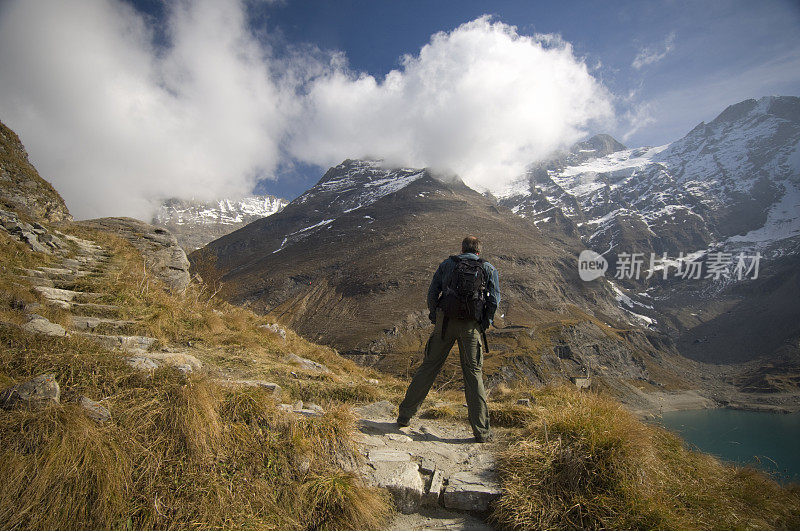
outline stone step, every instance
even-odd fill
[[[31,276],[48,279],[55,281],[73,281],[89,274],[90,273],[77,272],[64,268],[50,268],[28,269],[22,268],[21,271],[27,276]]]
[[[18,275],[17,278],[26,282],[30,284],[35,287],[55,287],[55,283],[51,280],[46,278],[33,276],[23,275]]]
[[[108,348],[120,350],[133,353],[144,353],[156,343],[158,339],[150,337],[142,336],[109,335],[98,334],[87,332],[78,332],[81,336],[89,338],[99,343]]]
[[[185,352],[146,352],[144,356],[162,365],[173,367],[185,373],[188,373],[202,370],[203,366],[202,362],[194,356]]]
[[[56,305],[77,315],[86,315],[108,317],[118,316],[121,312],[120,306],[105,304],[56,301],[48,301],[52,304]]]
[[[32,333],[51,336],[62,337],[67,335],[66,330],[59,324],[50,322],[49,320],[39,315],[34,314],[29,317],[28,322],[22,325],[22,329]]]
[[[126,320],[122,320],[82,315],[73,315],[71,318],[71,327],[83,331],[92,331],[100,329],[109,329],[118,330],[135,326],[137,321]]]
[[[143,371],[150,371],[163,366],[171,367],[180,371],[186,374],[202,370],[203,365],[201,361],[195,357],[189,354],[178,352],[141,352],[134,356],[128,357],[125,361],[132,368]]]
[[[85,266],[85,262],[80,261],[76,259],[64,258],[61,263],[65,268],[74,269],[80,269]]]
[[[482,512],[489,509],[491,502],[500,497],[502,492],[497,476],[489,471],[482,471],[482,473],[475,473],[471,471],[459,471],[450,476],[442,497],[444,506],[451,509],[478,511]]]
[[[85,302],[98,299],[106,294],[100,293],[75,291],[73,290],[42,286],[35,286],[34,289],[43,295],[47,299],[51,301],[74,302]]]
[[[368,465],[371,470],[366,475],[366,482],[373,486],[387,489],[393,496],[398,509],[406,515],[417,511],[425,493],[425,486],[416,463],[409,461],[378,461]]]
[[[68,268],[48,267],[40,267],[38,270],[46,274],[55,275],[71,275],[76,273],[73,270]]]

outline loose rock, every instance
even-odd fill
[[[90,399],[88,397],[82,396],[79,401],[79,403],[86,413],[89,418],[98,422],[102,423],[107,421],[111,418],[111,414],[109,410],[98,402]]]
[[[32,410],[38,410],[60,403],[60,387],[55,378],[55,374],[43,374],[21,384],[9,388],[0,393],[0,406],[6,409],[17,407],[26,408]]]
[[[294,354],[290,354],[285,358],[290,362],[295,363],[299,365],[304,369],[314,372],[330,373],[330,369],[325,365],[306,358],[301,357]]]

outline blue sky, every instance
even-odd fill
[[[78,217],[125,214],[146,218],[148,210],[166,196],[206,199],[258,191],[293,198],[318,180],[326,168],[346,158],[376,156],[401,165],[424,165],[460,174],[470,186],[488,189],[515,177],[524,165],[586,135],[607,131],[628,146],[659,145],[678,139],[701,121],[709,121],[731,103],[767,95],[800,95],[800,1],[641,1],[633,2],[477,1],[187,0],[181,3],[152,0],[88,0],[68,6],[57,0],[7,0],[0,4],[0,119],[19,132],[40,171],[55,184]],[[93,157],[85,157],[85,146],[92,146]]]
[[[312,44],[322,49],[344,51],[351,68],[379,77],[401,66],[400,59],[404,54],[416,54],[435,32],[448,31],[485,14],[517,27],[522,34],[557,33],[574,46],[575,51],[616,96],[630,99],[630,108],[642,110],[653,121],[634,131],[627,123],[610,132],[630,146],[659,145],[678,139],[701,121],[709,121],[730,104],[752,97],[771,95],[800,95],[800,1],[619,1],[609,2],[587,1],[461,0],[457,1],[289,0],[252,5],[253,24],[280,42]],[[292,171],[288,179],[264,183],[263,190],[290,196],[300,193],[320,176],[318,167],[304,166],[299,169],[302,184],[298,185],[298,171]],[[648,48],[657,56],[666,51],[665,42],[673,35],[672,48],[659,60],[636,69],[632,64],[637,55]],[[150,11],[155,2],[133,2]]]
[[[677,139],[702,120],[712,118],[728,105],[749,97],[800,94],[800,5],[797,1],[606,1],[432,1],[289,1],[257,7],[256,23],[270,32],[279,31],[287,42],[308,42],[325,49],[345,51],[351,68],[379,77],[400,66],[399,57],[416,53],[438,31],[449,31],[486,13],[517,28],[523,34],[546,33],[560,34],[592,68],[600,64],[595,73],[618,97],[636,90],[635,103],[671,101],[673,93],[686,94],[699,102],[686,101],[682,109],[653,108],[659,121],[633,134],[628,141],[631,145],[658,144]],[[662,53],[669,35],[674,35],[673,47],[662,59],[638,69],[631,65],[643,48]],[[767,78],[763,77],[763,67],[774,61],[775,68]],[[713,96],[705,93],[715,85]],[[627,132],[623,129],[616,132],[621,137]]]

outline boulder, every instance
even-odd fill
[[[38,410],[60,403],[60,387],[53,374],[43,374],[21,384],[9,388],[0,393],[0,406],[6,409],[17,407],[25,408],[31,410]]]
[[[52,254],[49,248],[42,244],[36,234],[32,232],[21,232],[19,236],[21,241],[25,242],[34,252],[42,253],[47,254]]]

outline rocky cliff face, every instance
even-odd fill
[[[152,224],[166,228],[175,235],[180,245],[189,252],[199,248],[206,244],[258,219],[267,217],[281,210],[288,202],[283,199],[268,195],[246,197],[239,200],[222,199],[214,202],[203,202],[171,199],[164,202],[152,220]]]
[[[36,170],[29,161],[27,153],[18,136],[0,121],[0,207],[6,210],[20,212],[32,221],[55,222],[68,221],[72,218],[62,198],[48,182],[41,178]]]

